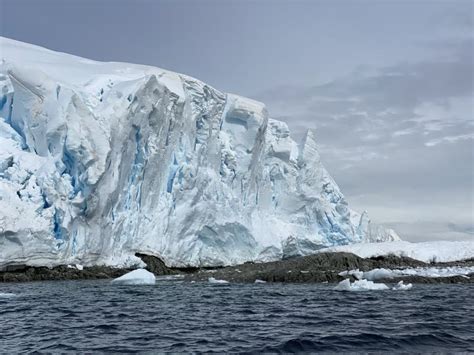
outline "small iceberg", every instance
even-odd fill
[[[401,282],[400,280],[396,286],[391,289],[394,290],[407,290],[411,289],[413,285],[411,283],[405,284],[404,285],[403,279]]]
[[[229,283],[228,281],[224,280],[214,279],[216,278],[211,277],[207,279],[209,283],[218,284],[225,284]]]
[[[120,277],[113,280],[112,279],[112,283],[127,285],[152,285],[156,283],[156,278],[154,274],[144,269],[137,269],[126,274]]]
[[[254,283],[266,283],[266,281],[258,279],[256,279]]]
[[[355,282],[351,284],[349,279],[346,279],[342,281],[335,287],[335,290],[340,291],[358,291],[381,290],[387,290],[390,288],[389,287],[382,283],[374,283],[373,281],[363,280],[359,280],[353,281]]]

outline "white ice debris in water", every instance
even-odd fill
[[[150,285],[155,284],[156,278],[154,274],[144,269],[137,269],[126,274],[116,279],[112,280],[112,283],[128,285]]]
[[[400,280],[397,285],[392,288],[392,290],[407,290],[411,289],[413,285],[410,283],[406,284],[405,285],[403,280]]]
[[[390,288],[389,287],[382,283],[374,283],[373,281],[363,280],[357,280],[352,283],[351,283],[349,279],[346,279],[342,281],[335,287],[335,290],[340,291],[358,291],[381,290],[387,290]]]
[[[83,270],[83,266],[81,264],[77,264],[75,265],[78,270],[82,271]]]
[[[254,283],[266,283],[266,281],[258,279],[256,279]]]
[[[270,261],[292,256],[313,254],[320,247],[360,242],[398,240],[396,233],[371,223],[367,214],[351,210],[341,191],[321,162],[315,134],[309,130],[300,146],[291,137],[287,124],[271,118],[264,104],[250,99],[222,92],[194,78],[154,67],[115,62],[109,63],[93,61],[4,38],[0,38],[0,258],[0,269],[7,265],[22,264],[37,266],[73,265],[131,267],[143,264],[135,253],[158,254],[169,267],[193,267],[231,265],[252,261]]]
[[[451,267],[423,267],[399,269],[393,269],[377,268],[369,271],[363,272],[358,269],[354,270],[344,271],[339,273],[340,276],[348,276],[352,275],[358,279],[365,279],[373,281],[383,279],[398,278],[406,276],[435,277],[447,277],[460,276],[469,277],[467,276],[474,273],[474,266],[465,267],[457,266]]]
[[[229,283],[228,281],[224,280],[216,279],[212,277],[208,278],[208,280],[209,283],[218,284],[225,284]]]
[[[438,241],[414,243],[406,241],[401,241],[374,243],[360,243],[330,247],[321,249],[317,252],[347,252],[355,254],[363,258],[392,255],[403,257],[407,257],[428,263],[433,262],[448,262],[464,260],[474,258],[474,239],[469,241]]]
[[[17,295],[13,293],[4,293],[0,292],[0,298],[9,298],[16,297]]]

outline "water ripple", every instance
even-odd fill
[[[333,285],[309,284],[279,284],[251,285],[245,284],[211,285],[207,283],[191,283],[173,280],[162,280],[154,287],[128,287],[112,285],[107,281],[67,281],[9,284],[2,287],[2,293],[16,296],[0,298],[0,347],[4,353],[33,352],[218,352],[260,353],[265,352],[287,353],[300,352],[369,352],[373,351],[428,352],[474,352],[474,308],[470,300],[474,290],[474,285],[418,285],[408,292],[339,293],[333,291]]]

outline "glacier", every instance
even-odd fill
[[[126,267],[143,266],[136,253],[158,256],[171,267],[192,267],[229,265],[252,261],[267,261],[313,253],[320,248],[340,245],[400,240],[395,232],[372,223],[365,212],[360,214],[350,209],[340,189],[321,163],[314,132],[308,131],[300,145],[291,138],[287,124],[270,118],[264,104],[241,96],[221,92],[195,78],[154,67],[122,63],[94,61],[5,38],[0,39],[0,270],[12,265],[51,266],[72,264]]]

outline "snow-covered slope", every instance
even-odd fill
[[[404,256],[425,262],[448,262],[465,260],[474,258],[474,240],[470,241],[439,241],[415,243],[411,243],[406,241],[402,241],[379,243],[361,243],[324,248],[319,250],[321,252],[347,252],[355,254],[363,258],[373,257],[392,254],[398,256]]]
[[[323,246],[399,239],[394,232],[371,224],[367,216],[350,210],[340,190],[321,163],[313,133],[309,131],[300,147],[292,140],[286,124],[269,118],[264,105],[250,99],[220,92],[196,79],[157,68],[123,63],[101,63],[3,38],[0,42],[0,267],[12,264],[47,265],[67,264],[131,266],[138,263],[135,252],[159,255],[169,266],[192,266],[233,264],[253,260],[272,260],[287,256],[311,253]]]

